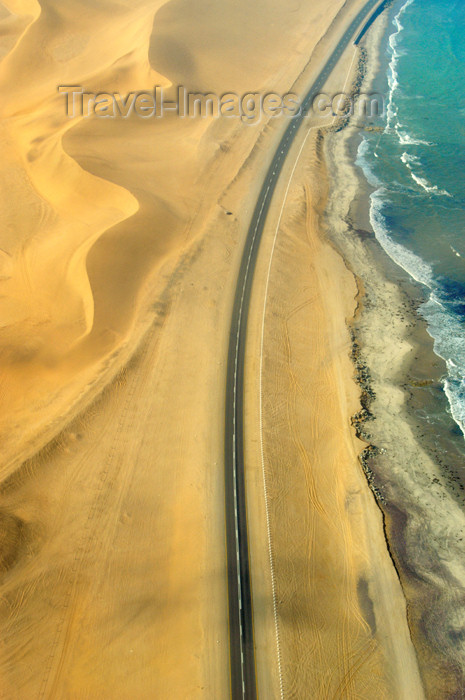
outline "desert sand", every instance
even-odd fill
[[[259,3],[131,1],[2,0],[0,70],[2,160],[0,342],[2,391],[0,405],[1,464],[0,695],[5,698],[228,698],[228,644],[223,495],[223,424],[225,365],[231,305],[242,245],[262,174],[284,125],[278,121],[245,127],[234,120],[68,120],[57,86],[77,84],[93,91],[127,91],[179,84],[204,91],[303,90],[361,2]],[[308,697],[308,686],[321,695],[395,697],[396,687],[416,687],[415,665],[405,626],[403,601],[382,536],[382,525],[360,468],[349,416],[357,409],[345,322],[354,306],[354,283],[333,251],[319,243],[317,210],[325,193],[311,193],[318,161],[314,157],[300,177],[297,212],[286,220],[286,235],[322,264],[306,267],[303,256],[291,286],[295,263],[278,247],[284,266],[271,285],[286,292],[278,311],[288,320],[287,341],[281,316],[267,321],[267,360],[263,374],[265,454],[279,463],[269,487],[276,492],[270,518],[282,645],[280,664],[276,664],[266,522],[256,452],[259,432],[251,436],[250,500],[257,496],[257,512],[251,519],[259,688],[263,698],[279,697],[279,667],[287,697]],[[257,426],[256,375],[250,376],[250,424]],[[310,423],[305,421],[309,393],[322,404]],[[340,278],[329,297],[320,291],[334,270]],[[284,412],[277,423],[266,423],[272,403]],[[384,614],[385,595],[392,595],[397,603]],[[398,621],[399,646],[393,642],[392,620]],[[266,258],[258,282],[266,280]],[[283,479],[290,469],[294,482]],[[296,518],[305,528],[296,532]]]
[[[381,514],[369,489],[357,457],[364,445],[356,439],[349,418],[359,410],[359,390],[354,381],[350,355],[351,342],[346,322],[352,317],[357,289],[353,275],[321,232],[327,192],[321,145],[323,135],[314,129],[307,142],[287,195],[280,193],[285,203],[283,211],[277,206],[275,224],[262,248],[262,274],[269,282],[257,289],[252,326],[256,329],[250,341],[250,449],[249,498],[259,517],[253,520],[252,556],[256,596],[255,626],[259,643],[258,670],[265,697],[422,698],[423,691],[405,614],[405,600],[384,540]],[[268,603],[270,589],[276,606],[276,618]],[[274,666],[277,672],[271,677],[268,670]]]

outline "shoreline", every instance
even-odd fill
[[[408,632],[402,591],[385,547],[381,515],[368,488],[356,457],[362,447],[346,417],[358,409],[358,389],[351,372],[350,339],[345,320],[352,314],[356,287],[354,278],[328,239],[321,232],[321,221],[327,196],[327,170],[322,158],[320,134],[312,134],[283,204],[283,215],[278,230],[270,225],[259,259],[257,275],[270,278],[269,294],[262,297],[263,284],[255,287],[249,343],[248,383],[250,400],[246,420],[251,434],[248,444],[248,491],[256,514],[251,526],[251,553],[254,575],[254,614],[258,630],[268,628],[269,634],[257,634],[257,639],[269,641],[266,648],[262,642],[257,652],[258,676],[262,682],[275,661],[278,647],[284,691],[317,696],[341,693],[348,697],[423,698],[415,656]],[[258,366],[261,362],[261,331],[264,335],[263,394],[257,384]],[[269,600],[270,590],[276,607],[275,622]],[[272,554],[272,568],[268,560],[267,540]],[[276,646],[271,642],[276,624]],[[260,395],[265,398],[260,412]]]
[[[268,670],[279,660],[279,673],[275,680],[275,694],[291,687],[296,694],[384,697],[421,699],[424,695],[407,621],[405,599],[386,540],[385,523],[357,459],[363,446],[347,418],[360,409],[359,394],[350,358],[351,342],[346,320],[352,317],[357,290],[356,279],[322,226],[327,198],[329,173],[323,154],[325,130],[319,129],[308,142],[304,158],[295,166],[295,181],[290,180],[286,192],[284,185],[272,212],[257,264],[257,275],[267,282],[255,288],[252,302],[247,371],[250,400],[245,422],[249,426],[247,490],[255,509],[250,532],[254,595],[254,614],[257,630],[268,629],[268,634],[257,633],[257,639],[268,640],[257,649],[257,675],[264,688]],[[263,388],[257,385],[257,373],[264,362]]]
[[[464,523],[461,508],[463,487],[457,474],[462,454],[452,428],[443,414],[447,403],[439,381],[445,372],[445,362],[434,353],[433,342],[427,331],[427,324],[417,311],[425,299],[421,287],[390,259],[376,239],[369,218],[369,198],[372,190],[354,161],[361,131],[349,123],[343,131],[330,134],[325,146],[332,183],[326,226],[331,240],[358,281],[357,309],[350,326],[353,341],[352,357],[361,394],[362,410],[351,419],[357,434],[367,445],[359,457],[369,484],[382,513],[387,547],[399,576],[406,600],[408,621],[427,697],[462,697],[464,658],[453,637],[453,630],[458,626],[457,604],[463,594],[463,574],[459,565],[462,540],[448,542],[447,532],[460,531]],[[366,59],[361,84],[370,90],[382,66],[379,52],[388,32],[387,18],[370,31],[365,43]],[[432,409],[439,415],[429,435],[425,419]]]

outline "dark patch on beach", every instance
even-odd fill
[[[367,240],[368,238],[372,238],[374,234],[372,232],[362,229],[357,228],[353,228],[354,233],[363,241]]]
[[[371,443],[371,434],[367,425],[374,417],[371,410],[371,405],[376,396],[372,386],[371,376],[369,368],[365,361],[362,359],[360,346],[356,338],[355,328],[351,327],[349,329],[351,335],[352,343],[351,358],[356,370],[356,380],[361,389],[360,399],[361,409],[351,417],[351,423],[355,430],[357,437],[367,443],[368,443],[359,456],[359,460],[366,477],[368,483],[378,503],[386,503],[382,490],[381,484],[376,482],[376,475],[372,467],[372,460],[379,453],[379,449]]]
[[[22,544],[25,538],[25,530],[23,520],[14,515],[4,511],[0,511],[0,576],[6,572],[13,568],[19,557]]]
[[[371,632],[373,636],[376,634],[376,620],[375,618],[373,602],[369,594],[368,581],[362,577],[357,581],[357,593],[359,604],[365,620],[370,627]]]

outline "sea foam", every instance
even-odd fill
[[[465,435],[465,370],[465,330],[464,325],[460,318],[447,307],[447,303],[443,303],[440,298],[440,292],[432,292],[428,301],[419,309],[428,323],[427,329],[429,334],[434,339],[434,350],[436,354],[445,360],[447,368],[447,375],[443,382],[444,388],[450,407],[452,416]]]
[[[394,104],[394,100],[395,94],[399,88],[399,78],[397,69],[400,56],[403,55],[398,49],[399,37],[404,28],[400,20],[402,16],[408,7],[413,4],[414,0],[408,0],[401,8],[398,13],[394,18],[393,22],[398,30],[389,36],[389,42],[391,53],[391,59],[389,65],[388,83],[389,85],[389,94],[387,106],[387,128],[390,130],[396,127],[394,123],[396,121],[398,126],[397,117],[397,109]]]
[[[445,167],[446,154],[437,147],[436,141],[442,143],[431,121],[418,120],[419,102],[411,100],[415,95],[409,94],[415,86],[415,66],[425,60],[420,43],[421,37],[414,27],[415,41],[409,45],[411,28],[410,17],[403,15],[416,0],[406,0],[393,21],[393,32],[389,38],[388,91],[387,121],[384,133],[379,137],[369,134],[365,135],[359,146],[356,163],[362,168],[369,183],[376,190],[371,194],[370,219],[376,238],[390,258],[412,278],[425,287],[428,301],[421,306],[421,312],[427,322],[428,332],[433,339],[435,353],[445,360],[447,371],[443,379],[443,385],[452,417],[465,435],[465,301],[465,287],[457,288],[454,280],[461,281],[463,271],[454,268],[452,258],[448,259],[446,250],[457,261],[461,257],[455,245],[459,241],[460,219],[453,206],[461,202],[451,196],[450,167]],[[460,169],[460,149],[454,148],[456,163]],[[446,135],[452,148],[458,138]],[[422,96],[426,93],[429,83],[421,83]],[[441,277],[439,269],[451,274],[451,278]],[[442,100],[441,86],[437,86],[437,93]],[[434,75],[430,83],[435,90]],[[431,265],[426,258],[431,254]],[[456,221],[459,228],[452,228]],[[421,228],[416,229],[416,220]]]
[[[421,168],[421,162],[419,157],[405,152],[403,152],[401,156],[401,160],[406,166],[414,182],[420,186],[425,191],[429,194],[443,195],[450,197],[452,196],[447,190],[441,189],[436,185],[432,185],[427,179],[415,173],[413,169],[413,164]]]
[[[388,192],[383,186],[371,194],[370,221],[376,237],[388,256],[410,275],[414,279],[429,288],[432,288],[434,283],[433,272],[430,265],[417,255],[399,243],[393,240],[387,227],[385,218],[382,212],[383,205]]]

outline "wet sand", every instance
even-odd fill
[[[405,600],[384,539],[382,515],[369,488],[358,458],[364,444],[356,438],[350,419],[360,408],[360,392],[354,379],[348,323],[355,312],[357,289],[354,278],[321,229],[327,194],[326,173],[322,155],[323,134],[313,130],[294,175],[277,233],[285,187],[280,190],[263,245],[258,273],[263,282],[254,294],[249,347],[249,409],[246,421],[250,438],[248,492],[254,515],[251,526],[251,542],[258,676],[267,697],[333,697],[422,698],[423,692],[407,623]],[[267,671],[275,667],[274,677]],[[269,605],[270,594],[275,607]]]
[[[244,128],[234,121],[141,121],[67,120],[57,85],[82,83],[87,89],[124,92],[182,81],[199,89],[226,89],[287,91],[311,78],[360,1],[349,3],[338,20],[332,20],[343,3],[302,5],[277,6],[270,0],[259,6],[264,38],[256,41],[257,9],[242,1],[226,11],[209,13],[209,3],[192,6],[182,2],[68,2],[4,0],[1,19],[3,60],[0,65],[2,169],[2,280],[0,345],[2,392],[0,399],[1,475],[0,685],[4,698],[228,697],[228,666],[222,453],[224,370],[231,303],[244,237],[262,174],[280,134],[279,122]],[[382,688],[387,671],[356,604],[357,565],[353,562],[344,596],[350,591],[351,638],[363,634]],[[292,682],[298,697],[307,681],[313,632],[296,652],[292,621],[288,619],[283,664],[290,679],[296,653],[303,673]],[[336,580],[326,606],[329,618],[344,620],[344,606]],[[338,656],[348,689],[370,680],[353,681],[343,635]],[[358,470],[351,438],[346,432],[351,468]],[[309,455],[324,448],[307,434]],[[286,535],[277,550],[283,561],[288,557]],[[305,573],[307,551],[295,553]],[[327,535],[322,530],[319,548],[323,558]],[[375,549],[388,565],[381,539]],[[341,405],[334,397],[330,409],[340,415]],[[263,687],[274,680],[262,668]],[[341,482],[338,502],[342,510],[345,485]],[[357,487],[364,488],[359,471],[354,471]],[[361,583],[361,596],[369,607],[365,584]],[[284,535],[294,523],[283,518]],[[180,64],[179,44],[188,52]],[[297,507],[310,508],[306,495]],[[331,319],[321,310],[321,324]],[[347,360],[341,372],[351,373]]]
[[[463,446],[458,443],[452,419],[435,418],[445,412],[445,401],[440,382],[445,370],[444,362],[433,353],[433,344],[418,310],[424,298],[422,290],[388,258],[376,240],[368,218],[369,189],[354,163],[361,132],[354,124],[327,139],[326,155],[333,178],[326,222],[332,240],[358,278],[359,308],[351,327],[354,341],[353,353],[365,409],[356,419],[357,432],[368,444],[363,460],[365,472],[384,517],[386,535],[407,602],[408,620],[427,697],[436,698],[462,698],[464,658],[461,645],[457,641],[463,613],[463,562],[464,500],[459,466],[463,463]],[[383,28],[381,24],[369,39],[365,86],[369,89],[377,69],[377,51]],[[419,417],[430,416],[427,424]]]

